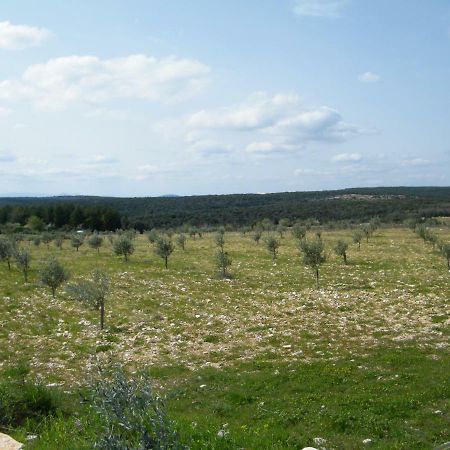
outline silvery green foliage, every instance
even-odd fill
[[[19,269],[23,274],[25,283],[26,282],[28,281],[28,273],[30,268],[31,260],[31,255],[27,250],[22,248],[15,251],[14,256],[16,264]]]
[[[172,422],[165,413],[163,401],[153,390],[149,377],[144,374],[136,374],[129,378],[121,368],[115,368],[107,372],[101,371],[101,380],[96,383],[94,396],[93,407],[105,423],[94,448],[108,450],[131,450],[137,449],[180,450],[188,448],[181,444]]]
[[[280,242],[273,236],[268,236],[266,240],[265,239],[266,246],[269,252],[271,253],[274,260],[276,259],[277,251],[280,245]]]
[[[69,296],[76,300],[84,303],[91,307],[100,311],[100,326],[102,330],[104,326],[104,319],[105,303],[106,297],[109,291],[110,280],[107,274],[101,270],[95,269],[91,275],[91,279],[84,279],[67,286],[66,290]]]
[[[11,267],[11,259],[14,255],[14,245],[12,241],[8,239],[2,238],[0,238],[0,260],[5,261],[7,262],[9,270]]]
[[[57,288],[63,283],[69,279],[69,273],[60,262],[56,259],[52,259],[40,270],[40,279],[41,283],[51,288],[52,296],[55,297],[55,293]]]
[[[316,277],[316,281],[317,289],[319,286],[319,269],[320,265],[326,261],[326,257],[324,253],[324,246],[323,242],[320,238],[316,238],[316,239],[309,241],[305,239],[300,242],[299,248],[303,254],[303,262],[314,270]]]
[[[116,255],[119,255],[124,257],[125,262],[128,261],[129,256],[134,252],[134,246],[130,239],[130,238],[125,235],[122,235],[115,241],[113,245],[114,251]]]
[[[174,246],[172,242],[168,237],[163,236],[158,238],[156,242],[155,253],[163,259],[165,263],[165,267],[167,270],[168,266],[168,259],[172,253],[174,249]]]

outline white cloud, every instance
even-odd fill
[[[118,160],[117,159],[106,155],[100,154],[98,155],[94,155],[88,162],[91,164],[97,165],[108,164],[113,164],[118,162]]]
[[[429,160],[421,158],[411,158],[409,159],[405,159],[401,162],[402,166],[408,166],[417,167],[426,166],[430,165],[431,162]]]
[[[207,83],[210,68],[196,60],[171,57],[159,59],[139,54],[103,60],[94,56],[71,56],[52,59],[43,64],[38,64],[28,67],[19,79],[4,80],[0,82],[0,98],[6,100],[26,99],[32,101],[37,108],[45,110],[60,110],[76,102],[82,102],[95,105],[115,99],[141,99],[168,103],[181,100],[195,94]]]
[[[362,82],[369,83],[375,83],[379,81],[381,77],[378,74],[368,71],[364,73],[363,73],[358,76],[358,80]]]
[[[298,96],[291,94],[278,94],[271,97],[264,93],[258,93],[242,103],[229,107],[200,111],[187,118],[186,124],[191,133],[198,137],[200,132],[217,130],[236,131],[271,136],[270,141],[277,140],[277,147],[281,144],[288,145],[300,144],[313,140],[336,141],[345,141],[357,135],[366,133],[367,131],[343,121],[339,112],[328,107],[306,108],[300,102]],[[253,136],[252,142],[261,141]]]
[[[340,16],[342,10],[348,2],[348,0],[296,0],[294,6],[293,10],[295,14],[299,16],[322,17],[335,18]]]
[[[257,93],[249,98],[246,102],[230,107],[215,109],[217,110],[202,110],[193,114],[189,117],[187,122],[188,126],[195,128],[207,128],[243,130],[249,130],[267,127],[274,124],[277,119],[283,115],[286,108],[298,102],[297,96],[290,94],[281,94],[270,97],[263,93]]]
[[[335,155],[332,159],[332,161],[339,162],[360,162],[362,159],[362,155],[358,153],[340,153],[342,154]]]
[[[291,145],[273,142],[271,141],[255,141],[257,142],[252,142],[246,146],[245,151],[250,154],[258,156],[274,156],[284,154],[292,153],[297,150],[299,150],[298,146]]]
[[[0,24],[0,49],[17,50],[40,45],[50,37],[51,33],[47,30],[43,28],[38,28],[26,25],[14,25],[7,21],[2,21]]]

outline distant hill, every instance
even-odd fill
[[[25,197],[17,198],[0,198],[0,207],[13,207],[34,208],[60,204],[74,204],[84,207],[110,207],[119,213],[130,225],[137,225],[141,228],[164,227],[173,227],[189,224],[197,226],[206,225],[251,225],[264,218],[268,218],[275,222],[284,217],[292,221],[314,218],[322,223],[330,221],[347,221],[357,223],[365,221],[377,215],[385,222],[400,222],[409,217],[450,216],[450,187],[375,187],[373,188],[355,188],[339,190],[304,192],[292,192],[261,194],[242,194],[191,196],[173,196],[133,198],[100,197],[90,196],[67,196],[36,198]]]

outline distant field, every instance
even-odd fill
[[[408,229],[381,229],[359,249],[350,243],[347,266],[331,250],[338,239],[344,238],[351,242],[351,230],[322,232],[329,259],[321,268],[321,289],[315,290],[312,271],[303,265],[294,239],[289,233],[282,239],[278,257],[274,262],[262,241],[257,245],[248,234],[225,233],[225,246],[233,261],[230,280],[218,279],[214,265],[215,246],[211,235],[187,240],[186,250],[175,249],[167,270],[143,234],[135,240],[136,250],[127,263],[113,254],[107,239],[99,254],[84,244],[77,253],[66,240],[62,249],[30,246],[33,258],[30,282],[26,285],[15,267],[10,272],[5,264],[0,265],[0,372],[20,363],[30,365],[30,377],[71,391],[87,382],[89,372],[109,359],[118,360],[131,370],[147,367],[160,391],[168,396],[167,407],[183,433],[195,437],[190,448],[301,448],[308,445],[330,449],[357,449],[363,447],[381,449],[427,449],[450,441],[449,379],[450,367],[449,341],[450,275],[444,259]],[[72,279],[83,277],[98,266],[111,275],[112,289],[106,308],[106,330],[99,332],[97,312],[69,299],[62,288],[53,299],[49,290],[36,284],[38,267],[54,255],[71,270]],[[450,241],[449,229],[436,230],[444,240]],[[33,448],[52,448],[45,438]],[[23,439],[27,427],[12,433]],[[219,429],[226,429],[225,438],[217,435]]]

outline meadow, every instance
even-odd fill
[[[67,239],[60,250],[54,245],[29,246],[33,258],[28,284],[16,267],[9,270],[5,262],[0,267],[0,377],[7,381],[24,367],[24,379],[53,390],[65,407],[51,418],[26,418],[14,426],[1,428],[33,449],[89,448],[95,429],[79,395],[100,367],[119,362],[131,373],[144,370],[151,376],[155,389],[164,397],[167,410],[188,448],[294,449],[310,446],[320,449],[431,449],[450,441],[450,363],[449,344],[450,274],[443,256],[407,228],[381,228],[360,248],[350,243],[347,265],[332,250],[338,238],[351,242],[351,230],[321,231],[328,259],[320,268],[320,289],[316,289],[313,271],[303,264],[296,241],[288,231],[282,239],[277,258],[273,260],[262,239],[257,245],[248,233],[225,232],[225,248],[232,260],[230,279],[219,278],[214,262],[215,245],[212,233],[186,240],[186,250],[176,249],[169,259],[167,270],[145,235],[136,235],[135,250],[127,263],[113,253],[107,238],[98,252],[85,243],[77,252]],[[99,328],[98,312],[69,298],[62,285],[53,299],[50,289],[38,284],[38,269],[53,256],[69,268],[72,281],[86,277],[95,268],[101,268],[111,276],[111,290],[106,301],[105,330]],[[445,227],[433,230],[444,240],[450,241],[450,230]]]

